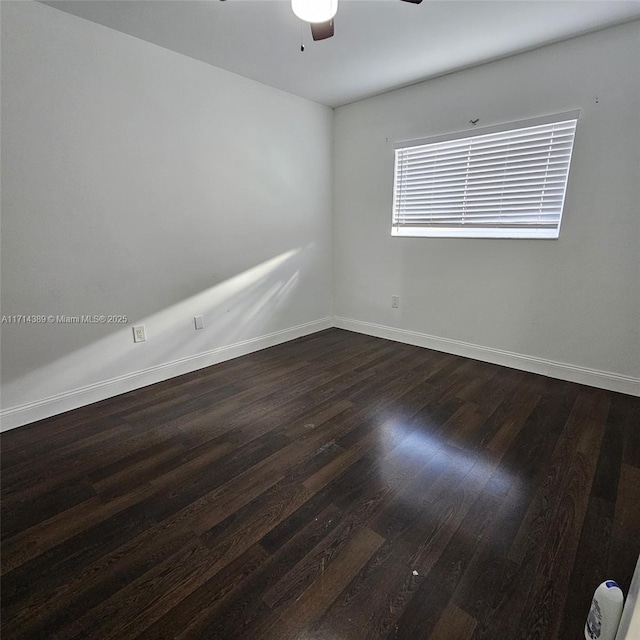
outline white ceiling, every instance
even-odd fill
[[[419,6],[395,0],[340,0],[334,37],[325,41],[313,42],[307,25],[300,22],[293,14],[288,0],[205,0],[64,0],[44,2],[54,7],[308,99],[334,107],[395,88],[640,17],[640,0],[426,0]],[[300,51],[301,33],[306,46],[304,53]]]

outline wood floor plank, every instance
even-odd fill
[[[134,505],[87,529],[5,574],[2,579],[2,594],[3,604],[10,605],[22,599],[27,599],[34,589],[45,589],[65,582],[84,566],[105,555],[151,526],[152,522],[148,514]]]
[[[213,613],[247,581],[251,579],[252,574],[267,562],[270,556],[260,545],[254,545],[248,549],[229,565],[206,581],[197,589],[193,591],[167,613],[145,629],[138,637],[156,640],[171,640],[188,636],[193,636],[200,628],[206,624]]]
[[[358,532],[338,554],[336,561],[327,566],[321,559],[319,567],[319,576],[302,593],[300,597],[277,610],[272,621],[267,617],[264,625],[267,629],[263,632],[256,624],[257,629],[252,629],[251,636],[258,638],[278,640],[293,640],[299,636],[300,632],[323,614],[335,599],[380,547],[385,540],[371,530],[365,527]]]
[[[271,611],[263,601],[262,595],[314,548],[318,542],[333,531],[340,522],[340,512],[333,504],[317,513],[317,516],[309,522],[281,547],[276,550],[268,561],[260,567],[244,585],[217,609],[210,610],[202,621],[185,630],[184,638],[227,638],[231,640],[245,638],[250,632],[256,622]],[[183,605],[177,607],[176,615],[180,615]],[[165,617],[172,618],[172,612],[168,612]]]
[[[147,496],[152,495],[153,491],[152,486],[144,485],[138,489],[105,503],[98,497],[82,503],[64,511],[22,532],[7,540],[2,549],[2,568],[3,576],[24,564],[46,553],[70,539],[140,502]]]
[[[450,603],[438,622],[436,627],[430,636],[430,640],[468,640],[471,638],[476,626],[476,621],[463,611],[454,605]]]
[[[603,578],[614,578],[627,590],[640,545],[640,399],[338,329],[330,329],[6,432],[2,437],[2,635],[4,639],[289,640],[340,638],[344,640],[563,640],[579,635],[593,590]]]
[[[579,637],[584,627],[584,622],[596,587],[608,577],[608,561],[611,550],[612,531],[615,509],[614,504],[597,497],[591,497],[588,504],[574,565],[569,584],[567,596],[564,607],[560,637]]]
[[[49,491],[19,501],[15,500],[9,503],[3,501],[3,505],[0,516],[2,523],[2,533],[4,537],[10,537],[22,531],[54,516],[74,506],[96,497],[97,491],[87,479],[80,479],[75,481],[66,481],[57,485]]]
[[[581,423],[581,431],[577,436],[576,452],[571,457],[569,472],[553,508],[544,547],[545,551],[538,565],[523,617],[523,628],[520,633],[521,638],[537,638],[558,637],[561,615],[567,595],[580,535],[583,525],[590,491],[594,476],[608,411],[609,399],[605,393],[595,393],[590,402],[584,402],[584,417]],[[582,396],[577,400],[576,407],[580,402]]]
[[[151,528],[73,575],[71,579],[47,589],[40,589],[19,612],[4,629],[9,635],[22,638],[37,637],[43,638],[54,637],[64,628],[97,606],[177,552],[194,539],[193,533],[177,528]]]
[[[509,558],[516,562],[521,562],[533,535],[540,538],[539,543],[543,541],[549,527],[549,521],[552,517],[559,498],[562,494],[561,489],[567,480],[573,458],[579,445],[581,433],[585,428],[585,421],[589,419],[589,413],[594,407],[590,397],[582,396],[577,401],[568,419],[563,432],[556,445],[548,467],[549,471],[529,505],[529,509],[510,551]],[[605,424],[602,416],[599,425]]]
[[[613,533],[614,537],[630,541],[637,538],[640,533],[640,468],[631,465],[623,464],[621,468],[617,499],[616,502],[616,511],[615,524]]]

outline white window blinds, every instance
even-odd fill
[[[573,112],[534,121],[482,129],[469,136],[469,132],[452,136],[413,141],[396,145],[392,235],[407,236],[558,238],[578,114]]]

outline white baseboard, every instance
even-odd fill
[[[457,355],[550,377],[636,396],[640,396],[640,378],[587,368],[465,342],[367,322],[334,316],[334,326],[343,329]]]
[[[343,329],[457,355],[529,372],[640,397],[640,378],[591,369],[545,359],[421,333],[342,317],[327,317],[318,320],[211,350],[58,394],[54,396],[12,407],[0,411],[0,431],[8,430],[127,392],[219,363],[335,326]]]
[[[11,429],[146,386],[216,364],[332,327],[333,323],[331,316],[321,319],[186,357],[75,389],[36,401],[12,407],[0,411],[0,432]]]

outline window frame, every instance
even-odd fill
[[[540,117],[501,124],[415,139],[394,142],[393,180],[391,232],[392,237],[450,238],[537,239],[558,239],[560,232],[568,188],[576,136],[580,114],[580,109]],[[461,227],[431,227],[427,226],[403,227],[397,223],[396,207],[398,200],[398,150],[408,149],[414,147],[474,138],[497,133],[509,132],[544,125],[568,122],[575,121],[575,126],[572,144],[568,157],[565,185],[561,203],[557,227],[553,228],[530,227],[526,228],[500,227],[492,226],[467,228]]]

